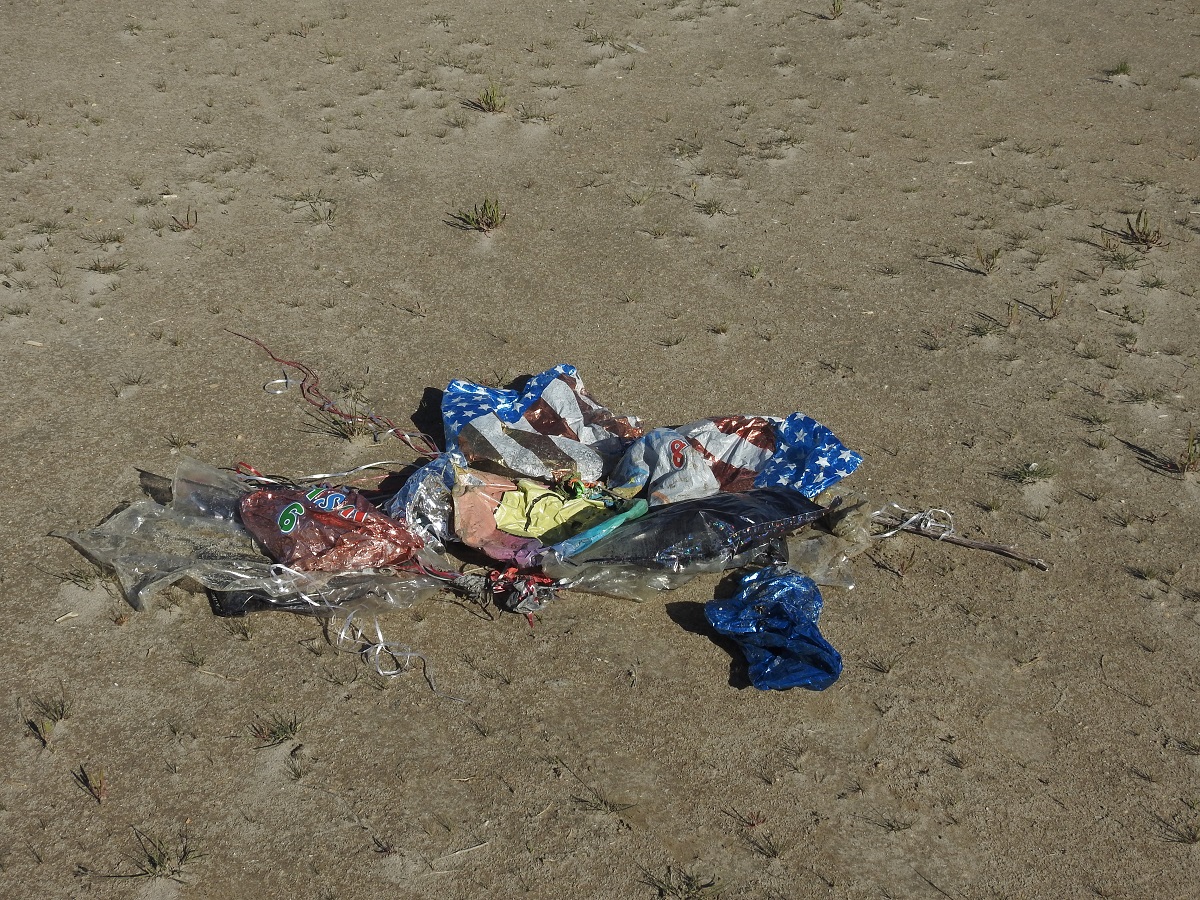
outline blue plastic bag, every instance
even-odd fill
[[[732,599],[711,601],[705,605],[706,616],[714,629],[738,643],[747,660],[751,682],[756,688],[780,690],[797,687],[821,691],[836,682],[843,668],[840,653],[822,637],[817,624],[823,602],[816,584],[808,577],[783,567],[770,567],[753,572],[742,579],[740,592]]]

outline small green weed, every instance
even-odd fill
[[[1020,484],[1031,484],[1050,479],[1055,476],[1055,470],[1050,466],[1035,462],[1030,462],[997,472],[1000,478]]]
[[[72,773],[73,778],[79,787],[92,797],[98,804],[108,797],[108,786],[103,771],[94,767],[90,768],[85,764],[81,764],[76,772]]]
[[[323,434],[343,440],[352,441],[358,438],[373,436],[377,433],[366,413],[358,411],[357,404],[352,403],[349,417],[334,411],[318,410],[311,411],[307,416],[309,421],[303,429],[311,433]]]
[[[507,98],[501,91],[499,86],[494,83],[489,83],[488,87],[481,92],[475,99],[463,101],[463,105],[482,112],[493,113],[500,113],[507,107]]]
[[[1154,815],[1153,818],[1157,826],[1159,834],[1159,839],[1165,842],[1192,845],[1200,844],[1200,827],[1196,823]]]
[[[326,195],[319,189],[315,191],[305,191],[291,195],[278,195],[277,199],[289,204],[292,212],[297,212],[301,214],[301,221],[315,225],[323,225],[332,228],[335,221],[339,204],[337,200]]]
[[[285,762],[285,772],[288,778],[294,782],[299,782],[308,772],[308,768],[303,761],[295,756],[290,755]]]
[[[1066,300],[1066,285],[1056,283],[1048,288],[1050,295],[1048,312],[1044,314],[1047,319],[1055,319],[1062,313]]]
[[[221,150],[221,146],[209,140],[202,139],[185,144],[184,149],[187,154],[203,158],[212,153]]]
[[[1127,403],[1147,403],[1160,404],[1166,402],[1168,395],[1168,390],[1164,386],[1160,385],[1155,387],[1145,388],[1131,387],[1122,391],[1120,399]]]
[[[224,627],[229,634],[236,638],[247,642],[251,641],[253,635],[249,622],[244,618],[228,618],[223,620]]]
[[[634,193],[626,192],[626,196],[630,206],[637,207],[644,205],[655,193],[653,189],[648,188]]]
[[[88,569],[78,567],[67,570],[52,573],[60,584],[72,584],[84,590],[89,590],[95,587],[103,579],[96,568]]]
[[[656,891],[659,900],[701,900],[701,898],[716,897],[719,893],[719,882],[715,877],[705,878],[684,869],[668,866],[662,876],[642,867],[642,883]]]
[[[1197,433],[1195,424],[1189,426],[1188,432],[1184,448],[1175,461],[1175,468],[1181,474],[1200,472],[1200,437]]]
[[[979,245],[975,245],[974,249],[979,271],[986,275],[990,275],[997,271],[998,267],[998,260],[1002,251],[999,247],[991,251],[984,251]]]
[[[877,656],[866,656],[860,661],[863,667],[879,674],[886,675],[890,673],[896,661],[895,657]]]
[[[179,883],[184,883],[185,869],[188,864],[202,856],[193,844],[185,824],[178,830],[176,841],[158,837],[136,827],[132,827],[138,849],[132,854],[123,854],[133,868],[132,872],[111,874],[104,877],[117,878],[164,878]]]
[[[498,198],[485,197],[481,204],[477,204],[470,210],[460,210],[451,214],[448,222],[451,226],[465,230],[473,230],[486,234],[500,227],[507,217],[507,212],[502,209]]]
[[[911,828],[914,823],[910,820],[890,816],[876,817],[859,815],[857,817],[890,833],[902,832]]]
[[[1130,271],[1138,269],[1142,263],[1142,257],[1135,251],[1125,251],[1118,249],[1114,249],[1106,253],[1106,257],[1109,263],[1116,269],[1120,271]]]
[[[628,43],[621,40],[612,32],[598,32],[594,30],[588,30],[584,37],[584,42],[590,46],[597,48],[608,54],[623,53],[631,52],[633,48]]]
[[[279,745],[296,737],[302,729],[302,722],[298,714],[293,712],[288,714],[274,713],[256,718],[249,728],[251,734],[258,743],[260,749]]]
[[[72,707],[72,703],[64,691],[60,690],[58,695],[51,697],[36,696],[31,700],[35,709],[41,717],[54,724],[69,718]]]
[[[765,830],[747,829],[743,833],[743,839],[753,852],[768,859],[778,859],[791,847],[790,843],[781,841]]]
[[[105,230],[94,232],[81,234],[80,238],[86,242],[96,244],[104,251],[110,244],[119,244],[123,243],[124,237],[119,231],[113,230]]]
[[[1085,425],[1090,429],[1094,430],[1102,428],[1111,423],[1111,416],[1104,413],[1096,412],[1086,412],[1073,417]]]
[[[608,797],[582,779],[561,757],[552,757],[548,761],[556,768],[566,772],[585,789],[586,794],[573,796],[572,800],[582,809],[607,812],[617,814],[631,808],[634,804],[625,804],[617,802]]]
[[[977,314],[979,321],[970,324],[966,326],[968,333],[974,337],[984,338],[1003,331],[1005,326],[994,318],[982,313]]]
[[[182,220],[175,216],[171,216],[172,223],[168,226],[172,232],[178,233],[193,230],[198,223],[198,211],[193,209],[189,205]]]
[[[545,110],[540,106],[536,104],[523,104],[517,107],[517,117],[522,123],[531,124],[547,124],[553,119],[553,114]]]
[[[180,654],[181,660],[187,664],[199,669],[203,667],[206,661],[206,655],[196,647],[189,647]]]
[[[1161,229],[1152,224],[1146,211],[1142,208],[1133,219],[1126,218],[1126,228],[1117,235],[1127,243],[1137,245],[1146,248],[1166,246],[1161,233]]]
[[[98,257],[90,263],[82,268],[87,271],[91,271],[104,275],[114,274],[125,269],[128,264],[128,260],[106,259]]]
[[[1197,744],[1187,739],[1179,738],[1170,738],[1170,744],[1173,749],[1191,756],[1200,756],[1200,745]]]

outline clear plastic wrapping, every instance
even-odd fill
[[[154,594],[172,584],[189,581],[220,596],[213,598],[218,610],[238,614],[250,608],[249,595],[257,595],[262,601],[259,607],[332,612],[363,607],[373,611],[409,605],[439,589],[442,583],[430,577],[386,569],[335,573],[303,573],[276,563],[261,555],[253,539],[237,519],[238,504],[248,491],[237,477],[190,459],[181,462],[174,480],[173,500],[165,506],[151,500],[138,501],[88,531],[60,535],[101,566],[114,572],[129,604],[140,611]]]

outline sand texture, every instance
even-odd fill
[[[647,0],[512,2],[6,0],[0,7],[0,421],[4,724],[0,731],[0,895],[7,897],[269,898],[1184,898],[1200,884],[1200,508],[1198,502],[1200,399],[1200,9],[1192,2]],[[821,630],[846,659],[843,678],[826,692],[758,692],[702,616],[721,579],[709,576],[645,604],[567,592],[538,616],[486,615],[446,595],[383,618],[387,633],[426,654],[440,694],[415,670],[388,681],[328,644],[316,620],[276,612],[223,621],[200,594],[172,588],[139,613],[70,545],[48,533],[93,527],[185,457],[295,476],[417,456],[400,443],[331,434],[296,395],[262,390],[279,372],[248,334],[405,426],[427,392],[458,376],[495,385],[569,361],[610,409],[666,426],[724,413],[811,414],[866,458],[844,487],[882,505],[949,510],[961,536],[1017,546],[1049,570],[907,534],[878,542],[852,565],[856,589],[827,588]],[[488,199],[507,217],[488,234],[460,226]]]

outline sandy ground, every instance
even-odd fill
[[[1200,585],[1196,475],[1179,471],[1198,404],[1200,177],[1200,11],[1190,2],[845,2],[843,7],[755,0],[586,3],[106,2],[7,0],[0,8],[0,342],[4,641],[0,664],[9,709],[0,737],[0,894],[6,897],[1070,897],[1187,897],[1200,877]],[[611,409],[668,425],[720,413],[810,413],[867,458],[848,486],[883,504],[946,508],[966,536],[1013,544],[1051,563],[1048,573],[910,535],[879,543],[855,564],[856,590],[827,590],[823,629],[848,666],[828,692],[756,693],[700,617],[717,579],[704,579],[651,604],[566,594],[537,619],[480,617],[447,597],[387,618],[388,632],[428,654],[445,699],[416,672],[385,682],[327,645],[313,620],[270,613],[230,626],[200,596],[175,590],[134,614],[79,554],[48,532],[89,527],[140,493],[138,469],[169,476],[181,455],[298,475],[413,454],[310,430],[299,398],[262,391],[278,368],[228,328],[255,336],[402,421],[453,376],[495,383],[570,361]],[[508,217],[489,237],[446,224],[490,196]],[[298,734],[262,749],[254,723],[295,719]],[[471,107],[492,84],[507,101],[498,113]]]

